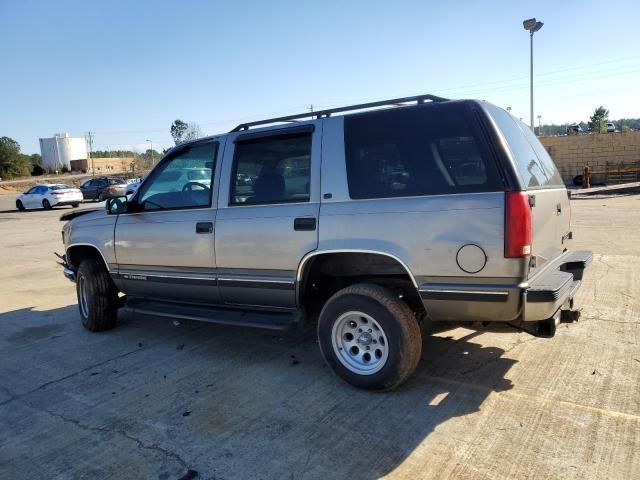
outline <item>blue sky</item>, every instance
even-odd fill
[[[318,108],[423,93],[433,93],[453,98],[481,98],[511,109],[515,115],[528,119],[529,39],[520,22],[533,15],[546,24],[535,36],[536,110],[544,123],[584,121],[598,104],[606,105],[612,118],[640,117],[640,52],[638,48],[639,0],[597,1],[387,1],[268,1],[260,2],[216,1],[61,1],[0,0],[0,135],[15,138],[26,153],[39,152],[38,139],[60,131],[78,135],[95,131],[95,148],[144,148],[147,138],[160,148],[172,145],[168,126],[177,118],[198,123],[206,135],[226,131],[242,121],[302,111],[312,104]]]

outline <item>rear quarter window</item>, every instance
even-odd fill
[[[503,183],[493,158],[489,153],[483,139],[472,118],[470,112],[464,104],[452,104],[430,105],[372,112],[345,117],[345,150],[348,182],[350,197],[356,199],[381,198],[443,194],[502,191]]]
[[[516,119],[507,112],[487,103],[485,107],[501,131],[508,145],[518,173],[525,187],[529,189],[554,187],[555,186],[564,186],[562,179],[554,163],[544,148],[528,126]]]

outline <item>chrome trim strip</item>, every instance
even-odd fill
[[[457,290],[435,289],[420,289],[419,292],[432,293],[443,293],[458,294],[458,293],[482,295],[507,296],[509,295],[509,292],[503,291],[489,291],[483,290],[485,291],[477,290]]]
[[[280,284],[284,284],[291,285],[295,283],[294,280],[285,280],[265,279],[249,278],[227,277],[218,277],[218,281],[239,282],[273,283]]]

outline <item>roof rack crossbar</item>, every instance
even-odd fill
[[[399,98],[335,108],[315,111],[256,121],[241,124],[234,128],[231,132],[236,132],[249,129],[251,127],[283,122],[290,122],[298,119],[309,118],[316,118],[318,119],[331,116],[332,114],[378,107],[383,106],[404,104],[410,102],[415,102],[422,105],[425,101],[440,102],[450,100],[445,98],[433,95],[427,94],[416,96]]]

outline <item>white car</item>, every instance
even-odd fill
[[[65,184],[42,184],[36,186],[21,194],[16,199],[16,208],[21,211],[32,208],[43,208],[48,210],[55,206],[66,205],[70,205],[75,208],[83,201],[83,194],[79,189]]]

